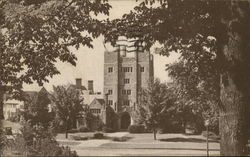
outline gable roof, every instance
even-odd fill
[[[90,104],[89,107],[92,108],[101,108],[104,104],[105,103],[104,99],[99,99],[95,98]]]
[[[96,99],[102,106],[105,102],[105,100],[103,99],[98,99],[96,97]]]

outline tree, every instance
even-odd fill
[[[25,122],[22,128],[20,129],[21,133],[16,135],[14,139],[10,141],[11,140],[7,141],[7,143],[4,148],[3,156],[14,156],[12,155],[17,154],[20,156],[25,156],[23,157],[31,156],[35,156],[33,157],[40,156],[60,156],[75,157],[77,156],[76,152],[71,150],[67,147],[60,146],[58,142],[56,140],[54,135],[51,131],[50,129],[47,129],[41,126],[34,127],[29,123]]]
[[[145,46],[150,47],[156,40],[164,45],[160,54],[168,56],[170,51],[175,51],[183,55],[184,58],[188,58],[190,54],[195,53],[203,52],[204,47],[208,47],[208,50],[215,52],[215,73],[218,77],[217,81],[213,80],[207,80],[197,75],[200,80],[204,80],[205,82],[218,84],[217,94],[219,98],[217,105],[220,109],[221,155],[227,156],[228,155],[246,155],[247,151],[246,146],[248,137],[247,130],[248,127],[249,97],[250,86],[249,79],[250,56],[248,52],[250,48],[249,44],[250,32],[249,28],[250,24],[250,14],[249,1],[236,1],[232,0],[228,1],[214,0],[209,1],[201,0],[184,1],[180,0],[158,0],[159,4],[154,6],[156,0],[145,0],[130,13],[124,16],[123,19],[110,22],[110,26],[117,29],[111,29],[107,32],[106,39],[114,42],[117,36],[111,33],[118,33],[129,37],[139,35],[134,31],[139,30],[140,37],[148,44]],[[211,37],[215,39],[214,45],[209,45]],[[210,64],[200,65],[201,67],[209,65]],[[206,74],[206,68],[203,68]]]
[[[149,128],[153,130],[154,138],[156,141],[156,133],[157,129],[161,126],[160,123],[166,110],[170,107],[171,103],[170,101],[166,84],[160,83],[160,79],[155,79],[154,83],[149,83],[149,85],[147,89],[141,89],[139,96],[139,103],[136,109],[137,120],[137,123],[142,123],[148,127]]]
[[[108,11],[111,6],[104,0],[83,0],[0,0],[0,74],[0,119],[3,119],[3,103],[2,98],[4,93],[9,92],[18,97],[20,97],[23,83],[32,84],[30,83],[36,82],[40,85],[49,80],[47,78],[60,73],[55,66],[55,64],[58,60],[71,63],[72,65],[76,65],[76,57],[69,49],[69,47],[74,47],[78,49],[81,45],[85,46],[92,47],[92,39],[98,37],[102,32],[105,27],[104,22],[96,19],[94,15],[103,14],[108,15]]]
[[[66,133],[65,134],[66,138],[68,138],[68,130],[71,128],[76,126],[73,125],[75,125],[77,118],[83,109],[82,106],[82,101],[83,101],[80,96],[80,92],[78,90],[74,88],[70,88],[66,89],[66,88],[62,86],[59,86],[55,87],[54,85],[54,90],[52,98],[53,104],[55,111],[56,115],[56,119],[65,124]]]
[[[48,91],[44,88],[43,88],[36,94],[38,95],[28,96],[27,94],[26,98],[25,107],[23,113],[22,113],[26,121],[30,121],[30,122],[32,126],[37,125],[41,125],[46,128],[50,127],[50,123],[53,119],[53,113],[49,111],[49,106],[51,103],[50,97]]]

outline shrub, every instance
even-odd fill
[[[211,131],[208,132],[209,134],[209,138],[211,139],[218,140],[221,138],[217,135],[215,135],[217,134]],[[202,135],[205,137],[207,137],[207,132],[208,131],[202,131]]]
[[[89,132],[91,130],[89,128],[85,127],[81,127],[77,130],[80,132]]]
[[[93,137],[95,139],[103,139],[104,138],[104,134],[102,133],[95,133]]]
[[[77,133],[78,131],[78,129],[72,129],[67,131],[69,132],[67,133]]]
[[[108,133],[112,133],[116,131],[112,128],[104,126],[102,129],[103,132]]]
[[[80,141],[88,140],[88,137],[78,136],[71,136],[73,140]]]
[[[34,157],[43,156],[59,156],[76,157],[77,155],[75,151],[71,151],[69,147],[61,147],[54,138],[53,136],[49,136],[49,133],[46,132],[46,130],[41,130],[41,133],[45,135],[43,136],[35,136],[38,137],[36,140],[31,142],[32,143],[31,145],[27,145],[27,139],[24,138],[27,131],[23,131],[22,134],[17,134],[19,135],[15,136],[14,141],[9,141],[6,145],[4,149],[4,154],[3,156],[30,156]],[[31,134],[35,134],[38,135],[36,131],[35,133],[32,129],[28,131],[32,131]]]
[[[5,134],[8,135],[12,135],[12,128],[10,127],[6,127],[5,130]]]
[[[145,127],[142,125],[130,125],[128,128],[129,133],[144,133],[145,131]]]
[[[128,137],[122,136],[124,137],[115,137],[114,136],[113,141],[120,142],[124,142],[128,140]]]

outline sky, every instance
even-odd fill
[[[81,47],[77,50],[73,48],[69,49],[76,55],[77,59],[76,66],[74,66],[68,63],[58,62],[57,61],[56,66],[61,74],[57,75],[56,74],[53,78],[49,78],[49,83],[45,83],[44,86],[47,90],[51,91],[53,89],[53,85],[62,85],[75,84],[75,78],[82,78],[83,85],[87,85],[88,80],[94,80],[94,90],[97,92],[103,92],[103,77],[104,53],[105,49],[103,43],[103,36],[93,40],[93,44],[94,48],[93,49],[85,47]],[[168,82],[170,79],[166,71],[165,72],[166,67],[165,65],[174,61],[177,60],[178,56],[177,54],[173,53],[168,57],[161,56],[153,53],[155,47],[160,46],[156,44],[155,46],[151,48],[151,52],[154,56],[154,77],[160,78],[161,82]],[[109,0],[109,2],[112,7],[109,17],[110,19],[121,18],[124,13],[129,13],[139,2],[134,1],[130,0]],[[26,91],[35,91],[40,90],[40,87],[36,84],[29,85],[25,84],[23,89]],[[100,19],[106,18],[106,16],[98,15]]]

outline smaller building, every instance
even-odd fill
[[[76,82],[74,86],[74,84],[72,84],[67,88],[74,88],[78,90],[82,94],[80,95],[84,100],[83,102],[85,106],[88,105],[86,106],[90,105],[90,104],[95,98],[100,99],[104,98],[103,97],[102,93],[100,92],[95,92],[94,89],[94,84],[93,80],[88,80],[87,87],[82,84],[82,79],[80,78],[76,78]]]
[[[89,109],[92,114],[96,116],[101,115],[102,110],[105,104],[105,103],[104,99],[100,99],[96,98],[89,104]]]
[[[26,105],[31,105],[26,102],[31,101],[33,101],[37,99],[38,95],[39,92],[44,92],[48,94],[49,98],[50,96],[50,94],[43,86],[40,91],[38,92],[36,91],[24,91],[24,100],[19,100],[12,98],[12,95],[10,94],[5,94],[4,97],[3,110],[4,118],[5,120],[9,120],[14,117],[17,116],[18,111],[22,111],[25,109],[23,108],[29,107]],[[48,107],[49,112],[52,112],[52,108],[50,103],[47,107]]]
[[[24,102],[22,101],[17,100],[13,99],[9,99],[4,101],[3,110],[5,120],[7,120],[15,116],[15,114],[19,111],[17,110],[22,110],[24,106]]]

